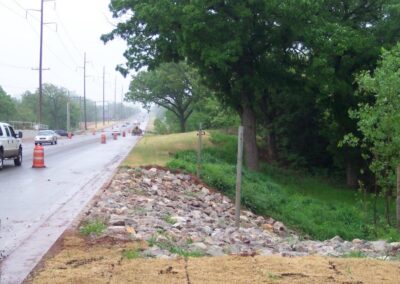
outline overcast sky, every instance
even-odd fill
[[[53,1],[45,0],[44,7],[44,22],[57,22],[57,32],[55,24],[46,24],[44,30],[43,68],[50,68],[50,71],[43,71],[43,83],[51,83],[68,89],[75,92],[79,95],[83,95],[83,53],[87,53],[87,98],[94,100],[102,100],[102,75],[103,65],[106,69],[106,100],[114,100],[115,78],[117,78],[117,101],[121,100],[122,89],[127,92],[129,84],[129,78],[125,79],[115,71],[115,65],[125,62],[123,55],[126,45],[122,40],[115,40],[104,45],[100,38],[102,34],[111,31],[113,27],[111,23],[116,21],[111,17],[108,7],[110,0],[59,0]],[[40,12],[28,11],[28,9],[40,9],[40,0],[0,0],[0,85],[9,95],[18,96],[27,90],[34,92],[38,87],[38,71],[31,70],[39,66],[39,50]]]

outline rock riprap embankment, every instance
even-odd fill
[[[250,255],[264,255],[301,256],[313,254],[328,256],[359,255],[377,258],[388,259],[396,257],[400,251],[400,243],[388,243],[384,241],[367,241],[356,239],[352,241],[344,241],[339,237],[324,241],[303,240],[297,235],[286,228],[284,224],[269,217],[258,216],[247,210],[241,210],[241,226],[239,230],[235,226],[235,210],[234,205],[230,199],[217,192],[195,182],[191,175],[179,174],[174,174],[166,170],[154,168],[148,169],[129,169],[123,168],[118,171],[110,185],[98,198],[85,217],[86,221],[95,220],[101,220],[106,223],[107,229],[100,237],[110,237],[123,240],[146,240],[150,247],[140,253],[144,257],[171,258],[180,255],[205,255],[216,256],[229,254]]]

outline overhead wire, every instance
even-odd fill
[[[19,66],[7,63],[0,61],[0,66],[5,66],[10,68],[21,69],[25,69],[29,70],[27,69],[31,70],[33,68],[24,66]]]
[[[20,15],[20,14],[8,6],[2,2],[0,2],[0,5],[4,7],[11,12],[21,18],[25,19],[25,17]]]
[[[82,56],[82,52],[77,46],[72,38],[69,33],[68,30],[61,20],[60,14],[59,16],[57,9],[55,12],[57,16],[57,19],[60,24],[61,27],[64,31],[68,39],[72,45],[79,55],[81,58]]]
[[[65,43],[61,37],[59,33],[56,32],[57,38],[58,39],[68,55],[72,60],[76,66],[75,67],[79,66],[79,65],[72,54],[70,52],[68,48]],[[74,70],[74,67],[72,67],[69,65],[64,62],[66,61],[61,60],[57,54],[52,50],[46,42],[44,44],[46,47],[58,60],[60,62],[65,66],[72,70]],[[17,0],[13,0],[14,2],[21,10],[28,11],[28,10],[21,5]],[[40,19],[35,16],[32,14],[29,15],[35,20],[40,23]],[[56,13],[58,17],[57,22],[61,21],[58,19],[60,18],[57,12]],[[38,31],[34,30],[34,31],[39,37]],[[45,28],[49,29],[50,28],[45,25]]]

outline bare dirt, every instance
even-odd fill
[[[340,283],[344,284],[379,283],[400,283],[400,262],[390,262],[378,260],[366,259],[333,258],[314,256],[292,258],[276,256],[233,256],[167,259],[145,259],[141,258],[127,259],[125,251],[139,251],[147,248],[146,242],[118,241],[108,238],[101,238],[93,241],[70,231],[62,237],[24,283],[150,283]]]

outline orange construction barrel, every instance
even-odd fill
[[[43,168],[45,167],[44,160],[44,148],[40,145],[36,145],[34,149],[33,156],[33,163],[32,167],[35,168]]]
[[[70,132],[68,132],[68,139],[71,139],[72,137],[72,133]]]
[[[117,139],[118,134],[117,133],[113,133],[113,136],[114,140],[118,140]]]
[[[122,137],[126,137],[126,132],[124,130],[122,133]]]
[[[106,137],[105,133],[102,133],[101,136],[101,144],[106,144]]]

